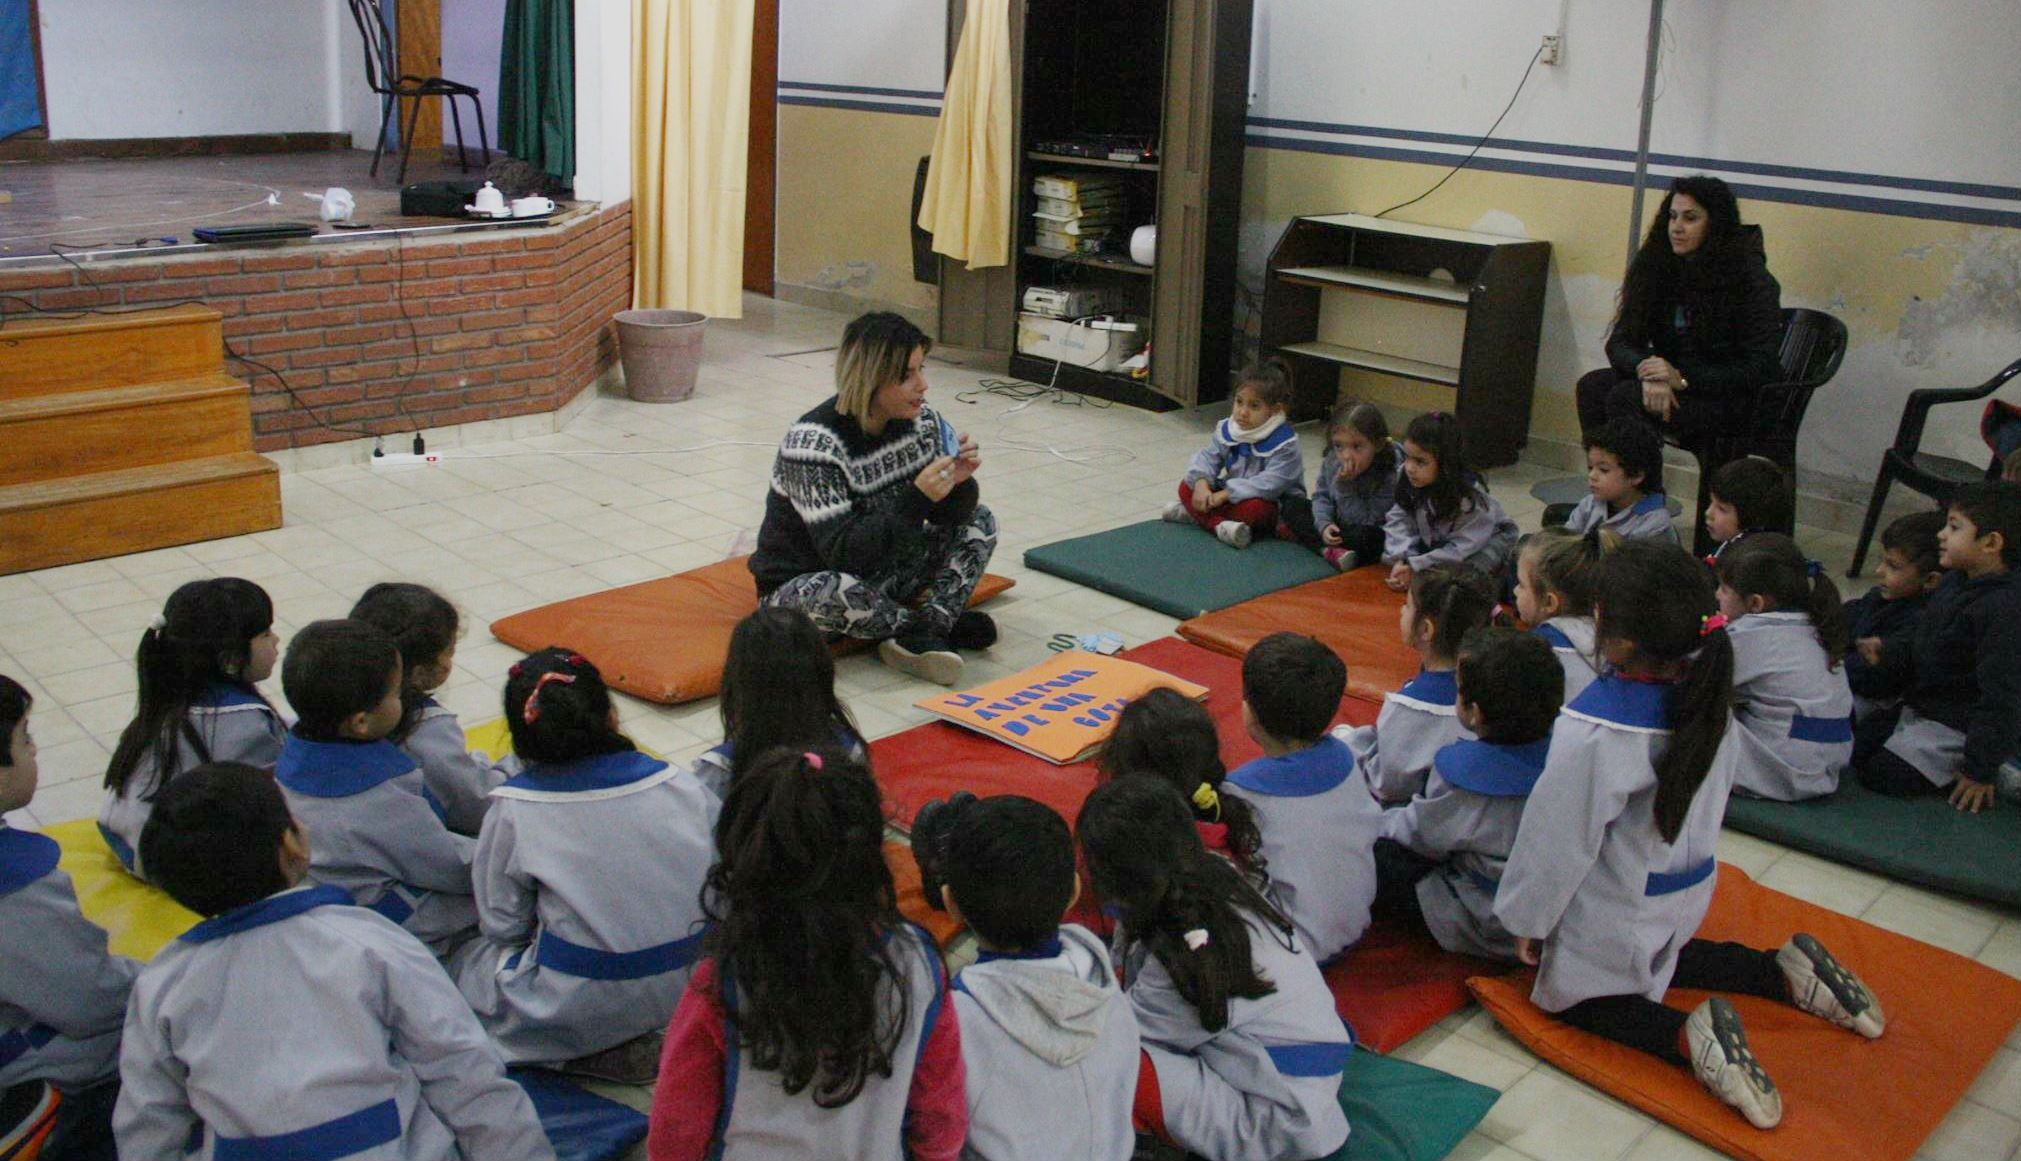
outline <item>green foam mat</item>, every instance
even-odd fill
[[[1349,1139],[1326,1161],[1438,1161],[1452,1151],[1485,1116],[1500,1094],[1495,1090],[1410,1061],[1358,1049],[1350,1055],[1340,1091],[1340,1103],[1351,1127]]]
[[[1956,811],[1943,796],[1897,800],[1865,789],[1849,772],[1834,795],[1804,802],[1786,803],[1731,796],[1725,822],[1734,829],[1892,878],[1977,898],[2021,906],[2021,811],[2005,801],[1977,815]]]
[[[1337,571],[1319,556],[1289,541],[1263,540],[1239,550],[1223,544],[1193,523],[1179,524],[1153,520],[1032,548],[1024,555],[1025,566],[1067,579],[1183,620],[1302,583],[1335,575]]]

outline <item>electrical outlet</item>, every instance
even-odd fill
[[[387,469],[438,464],[443,459],[439,453],[418,454],[395,452],[386,452],[372,455],[368,460],[374,469]]]
[[[1542,43],[1538,62],[1545,65],[1556,65],[1560,63],[1562,46],[1562,36],[1547,34],[1542,37]]]

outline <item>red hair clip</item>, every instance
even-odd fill
[[[816,753],[811,751],[803,752],[803,758],[810,769],[818,772],[823,770],[824,764],[822,758]]]
[[[530,725],[536,722],[540,715],[538,700],[542,689],[551,682],[566,684],[573,684],[576,680],[575,675],[554,671],[548,671],[540,675],[527,697],[522,710],[523,723]]]
[[[1705,637],[1728,626],[1730,620],[1722,613],[1715,613],[1702,616],[1700,636]]]

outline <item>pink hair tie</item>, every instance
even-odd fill
[[[1714,632],[1724,629],[1729,625],[1729,619],[1722,613],[1707,614],[1701,618],[1701,624],[1700,637],[1710,636]]]
[[[809,751],[803,753],[803,757],[809,768],[817,772],[823,770],[824,766],[822,758],[815,752]]]
[[[522,711],[523,723],[529,725],[534,724],[540,716],[538,701],[542,689],[551,682],[566,684],[572,684],[577,680],[574,675],[556,671],[547,671],[538,677],[524,704]]]

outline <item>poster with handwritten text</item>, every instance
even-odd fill
[[[1153,688],[1168,687],[1197,700],[1207,696],[1207,688],[1134,662],[1078,650],[1063,652],[1020,673],[969,690],[930,696],[913,703],[957,725],[966,727],[1059,765],[1082,760],[1107,738],[1123,705]]]

